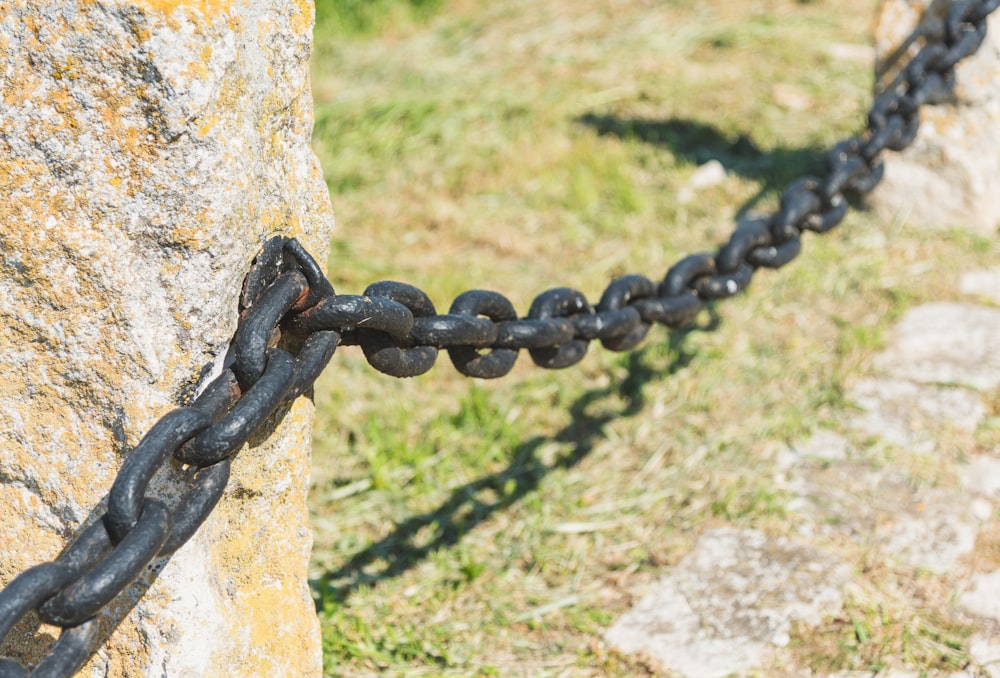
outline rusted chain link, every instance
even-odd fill
[[[442,316],[424,292],[401,282],[379,282],[368,287],[362,295],[338,295],[311,256],[295,240],[278,237],[268,242],[252,266],[241,297],[241,319],[222,370],[187,407],[177,408],[158,421],[127,457],[109,493],[107,511],[80,534],[55,561],[29,568],[0,591],[0,643],[28,613],[63,630],[44,658],[30,670],[11,658],[0,658],[0,678],[72,676],[97,648],[100,612],[143,574],[154,559],[169,555],[186,543],[213,510],[228,482],[231,461],[254,432],[276,411],[309,388],[340,345],[360,345],[372,366],[397,378],[418,375],[432,368],[440,349],[446,349],[457,370],[470,377],[497,378],[511,371],[520,349],[527,349],[535,363],[545,368],[563,368],[582,360],[592,339],[617,352],[637,347],[654,322],[677,328],[691,321],[711,300],[730,297],[747,288],[757,268],[780,268],[799,255],[803,231],[826,232],[840,223],[848,210],[847,194],[866,194],[878,184],[884,172],[879,157],[884,149],[902,150],[916,137],[920,106],[946,101],[954,84],[954,66],[984,42],[987,16],[1000,5],[1000,0],[959,0],[948,10],[943,36],[926,43],[891,86],[874,100],[865,132],[836,144],[826,155],[826,176],[802,178],[786,187],[775,214],[742,222],[717,253],[689,255],[672,267],[658,285],[640,275],[627,275],[612,282],[594,307],[581,292],[566,288],[549,289],[534,300],[526,317],[520,319],[510,301],[494,291],[465,291]],[[180,466],[188,488],[172,507],[146,493],[152,478],[169,463]]]

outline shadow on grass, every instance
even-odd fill
[[[790,183],[801,176],[820,175],[824,172],[824,158],[828,149],[819,147],[791,148],[779,146],[770,152],[763,151],[747,135],[729,136],[711,124],[685,119],[654,120],[588,113],[577,118],[576,122],[594,129],[598,135],[639,141],[667,148],[676,157],[692,164],[700,165],[715,159],[729,172],[760,184],[759,191],[739,208],[736,216],[743,217],[764,197],[775,192],[780,192]]]
[[[512,450],[510,463],[504,470],[488,475],[456,489],[447,500],[434,510],[413,516],[398,524],[390,534],[354,555],[339,569],[325,573],[319,580],[311,583],[320,612],[326,602],[342,603],[361,585],[371,585],[401,575],[438,550],[455,545],[468,533],[495,513],[511,506],[539,488],[541,481],[550,473],[574,467],[591,453],[595,444],[604,434],[604,426],[612,421],[638,414],[644,407],[643,389],[648,383],[668,377],[689,364],[695,354],[684,347],[686,337],[695,332],[712,332],[719,326],[719,316],[710,305],[708,321],[703,324],[669,332],[668,344],[670,360],[664,369],[651,367],[647,356],[648,348],[627,355],[628,376],[622,381],[585,393],[569,407],[571,422],[552,436],[537,436],[525,441]],[[572,449],[551,462],[538,459],[538,449],[552,440],[572,445]],[[588,412],[596,403],[611,397],[621,397],[626,405],[618,411],[604,410],[595,415]],[[432,528],[432,536],[428,538],[424,528]]]

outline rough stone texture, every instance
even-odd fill
[[[844,461],[849,457],[850,445],[846,438],[830,430],[820,429],[808,439],[795,445],[791,448],[796,456],[800,458],[817,460],[824,462]]]
[[[974,455],[970,461],[959,469],[959,477],[964,488],[973,493],[994,500],[1000,500],[1000,459],[985,455]]]
[[[964,294],[980,296],[1000,305],[1000,267],[995,268],[973,271],[962,274],[959,281],[959,289]]]
[[[848,395],[862,411],[851,418],[850,425],[912,452],[926,454],[934,451],[942,433],[948,429],[972,432],[986,416],[987,410],[982,398],[974,389],[987,389],[1000,382],[1000,310],[966,304],[934,303],[911,309],[893,331],[893,343],[875,359],[874,365],[882,374],[875,378],[857,380]]]
[[[893,345],[878,357],[874,366],[895,377],[920,383],[959,384],[981,390],[993,389],[1000,385],[1000,309],[957,303],[942,302],[926,304],[908,311],[895,329]]]
[[[848,395],[862,409],[848,423],[912,453],[933,453],[943,433],[949,430],[973,432],[988,414],[979,392],[1000,385],[1000,310],[966,304],[930,303],[910,310],[894,329],[892,344],[873,361],[881,375],[856,382]],[[794,509],[813,515],[816,531],[826,536],[843,535],[860,543],[872,543],[889,557],[932,572],[951,573],[964,555],[973,550],[978,530],[992,512],[987,500],[993,496],[996,473],[991,460],[982,457],[958,472],[968,489],[980,499],[935,488],[914,487],[901,472],[888,468],[878,469],[859,462],[836,463],[825,466],[803,466],[790,485],[798,496]]]
[[[295,235],[324,262],[333,217],[318,163],[309,148],[312,117],[308,75],[313,8],[309,0],[128,0],[45,2],[38,0],[6,0],[0,6],[0,373],[0,586],[31,565],[51,559],[98,514],[121,460],[152,424],[194,389],[201,367],[222,355],[235,327],[238,294],[250,260],[266,238],[277,233]],[[303,397],[276,419],[274,432],[254,439],[238,456],[228,491],[200,534],[167,562],[158,561],[124,604],[112,606],[106,626],[128,615],[82,676],[320,675],[321,661],[318,627],[305,578],[311,541],[306,508],[312,404]],[[45,650],[52,631],[29,619],[18,626],[1,651],[29,661]],[[176,485],[176,478],[161,478],[156,487],[168,496]],[[132,598],[148,586],[146,595],[129,614]]]
[[[967,389],[918,384],[903,379],[881,378],[859,380],[850,391],[851,399],[865,411],[852,420],[853,425],[886,441],[922,453],[931,452],[943,426],[965,431],[973,431],[986,415],[986,407],[976,393]]]
[[[904,511],[892,516],[891,522],[879,525],[875,531],[875,541],[890,561],[900,559],[916,568],[936,573],[947,573],[955,571],[962,557],[972,552],[975,547],[976,537],[984,519],[992,515],[991,506],[982,500],[973,501],[951,492],[931,488],[918,491],[914,495],[914,501]]]
[[[974,548],[976,536],[983,522],[992,513],[988,502],[929,487],[915,487],[905,473],[892,468],[878,468],[862,461],[844,460],[829,462],[821,460],[802,461],[789,475],[783,486],[794,495],[786,509],[803,520],[800,530],[803,537],[833,541],[849,540],[860,546],[877,549],[887,560],[898,561],[932,572],[949,572]]]
[[[885,152],[886,174],[880,187],[871,195],[871,202],[887,219],[904,218],[914,224],[936,228],[961,227],[995,235],[1000,224],[1000,202],[994,198],[1000,193],[1000,137],[995,132],[1000,122],[1000,14],[996,12],[989,18],[987,40],[976,55],[962,62],[957,69],[957,84],[954,104],[926,107],[922,110],[920,133],[912,145],[902,153]],[[901,64],[913,55],[925,36],[941,30],[941,17],[950,3],[933,0],[885,0],[880,6],[875,25],[876,71],[880,84],[889,81]]]
[[[1000,570],[991,573],[974,575],[970,588],[962,594],[959,601],[962,606],[974,614],[1000,621]]]
[[[789,641],[793,621],[816,626],[823,617],[838,612],[842,605],[841,586],[849,580],[852,571],[847,564],[826,553],[788,539],[770,537],[759,531],[722,528],[704,533],[695,546],[653,590],[609,629],[605,639],[624,652],[646,651],[668,667],[689,678],[719,677],[754,667],[771,647],[784,647]]]
[[[977,634],[970,639],[969,646],[970,654],[975,661],[985,669],[987,678],[1000,677],[1000,640],[995,638],[991,638],[983,634]]]

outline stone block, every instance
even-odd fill
[[[310,0],[106,0],[5,0],[0,9],[0,403],[0,587],[29,566],[48,561],[103,511],[107,493],[123,458],[154,422],[193,393],[202,368],[223,356],[236,325],[238,295],[250,261],[268,236],[294,235],[323,262],[333,226],[332,210],[318,163],[311,150],[312,104],[308,79],[313,9]],[[170,559],[160,560],[102,616],[105,632],[125,619],[81,675],[122,676],[304,676],[321,674],[320,632],[305,577],[311,544],[306,508],[312,404],[302,397],[238,454],[227,493],[200,532]],[[29,663],[43,654],[54,631],[26,618],[0,650]],[[168,478],[158,490],[170,494]]]

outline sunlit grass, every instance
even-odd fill
[[[926,300],[953,297],[955,271],[996,260],[1000,244],[958,232],[926,233],[855,210],[840,228],[825,237],[807,237],[801,258],[779,272],[760,272],[746,294],[714,306],[686,333],[653,328],[641,350],[621,356],[594,345],[581,365],[555,374],[533,367],[525,354],[509,378],[475,383],[456,375],[444,354],[429,374],[401,381],[375,373],[355,348],[342,348],[316,388],[317,420],[312,498],[315,545],[312,576],[323,626],[326,670],[330,676],[385,675],[656,675],[656,666],[609,652],[600,641],[603,630],[710,525],[731,524],[787,534],[797,526],[774,482],[774,457],[781,447],[822,427],[837,429],[851,408],[845,394],[906,308]],[[866,44],[874,0],[684,3],[454,0],[440,3],[345,3],[320,6],[312,77],[317,119],[315,141],[339,221],[328,268],[338,291],[357,293],[379,278],[408,281],[426,290],[441,312],[465,288],[502,291],[523,314],[537,293],[555,286],[575,286],[594,301],[613,276],[635,272],[658,278],[682,255],[717,247],[742,211],[772,207],[786,182],[822,168],[822,149],[862,127],[870,95],[870,64],[831,57],[833,43]],[[964,657],[962,620],[928,617],[891,591],[892,572],[863,573],[865,553],[844,552],[874,593],[850,603],[848,617],[794,638],[801,662],[813,669],[927,664],[945,671]],[[715,158],[728,169],[722,183],[692,192],[688,183],[699,165]],[[773,87],[792,85],[807,107],[798,111],[778,105]],[[984,443],[997,439],[995,426],[976,433]],[[874,617],[879,604],[890,605],[881,622]]]
[[[376,34],[396,22],[407,20],[417,20],[425,18],[437,12],[444,0],[316,0],[316,20],[318,30],[321,34],[335,36]]]

